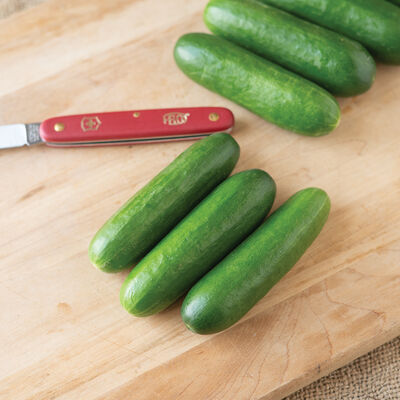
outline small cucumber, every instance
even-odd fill
[[[277,7],[313,22],[319,25],[324,26],[344,35],[361,43],[375,56],[381,61],[391,64],[400,64],[400,9],[395,5],[383,0],[258,0]]]
[[[295,194],[275,212],[251,235],[204,277],[190,290],[183,303],[181,313],[184,322],[189,329],[200,334],[209,334],[218,332],[228,328],[241,318],[290,270],[318,235],[326,221],[330,210],[330,200],[326,193],[320,189],[314,188],[308,188]]]
[[[298,18],[279,9],[253,1],[239,0],[211,0],[206,7],[204,14],[205,23],[212,32],[252,51],[322,86],[333,94],[339,96],[353,96],[367,91],[371,86],[374,80],[376,68],[373,58],[360,44],[339,34]]]
[[[90,244],[89,255],[91,262],[100,269],[106,272],[116,272],[128,267],[132,267],[136,263],[209,193],[231,173],[239,158],[239,147],[236,141],[228,134],[223,133],[213,135],[193,144],[138,192],[114,214],[96,234]]]
[[[249,170],[233,175],[221,184],[204,200],[141,261],[131,272],[126,279],[121,289],[120,296],[121,303],[127,311],[137,316],[147,316],[163,310],[188,291],[193,284],[215,265],[259,225],[268,213],[274,200],[276,188],[273,180],[266,172],[259,170]]]
[[[207,34],[199,33],[191,33],[183,36],[179,39],[175,47],[175,59],[177,64],[183,72],[196,82],[213,91],[218,93],[243,106],[267,120],[289,130],[311,136],[318,136],[329,133],[338,125],[340,117],[340,109],[335,99],[326,91],[313,83],[222,38]]]

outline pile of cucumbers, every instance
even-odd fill
[[[174,52],[176,63],[185,74],[201,85],[228,98],[274,124],[298,133],[311,136],[321,136],[333,130],[340,122],[340,107],[333,96],[352,96],[362,94],[370,88],[375,78],[376,66],[372,56],[385,63],[400,65],[400,0],[341,0],[210,0],[204,12],[204,19],[207,26],[215,35],[200,33],[192,33],[182,36],[176,44]]]
[[[327,220],[330,208],[330,199],[322,189],[308,188],[296,193],[279,208],[265,221],[275,199],[276,189],[274,180],[264,171],[257,169],[242,171],[229,177],[239,158],[239,145],[229,134],[218,133],[193,144],[138,192],[110,218],[94,237],[89,248],[90,261],[99,269],[106,272],[115,272],[134,266],[121,288],[120,299],[124,308],[133,315],[141,317],[152,315],[163,310],[187,293],[182,306],[181,315],[186,326],[194,332],[202,334],[216,333],[231,326],[250,310],[297,261],[318,235]]]

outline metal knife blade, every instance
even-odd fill
[[[0,126],[0,149],[19,147],[26,145],[28,146],[42,142],[42,140],[39,133],[40,129],[40,123],[34,123],[32,124],[14,124],[10,125]]]

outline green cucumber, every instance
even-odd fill
[[[326,193],[320,189],[314,188],[308,188],[296,193],[274,213],[259,228],[198,282],[189,292],[184,300],[181,311],[182,318],[187,327],[194,332],[201,334],[209,334],[218,332],[228,328],[245,315],[294,265],[318,235],[326,221],[330,210],[330,200]]]
[[[191,33],[181,37],[176,44],[174,53],[176,62],[182,71],[196,82],[215,92],[216,92],[245,107],[263,118],[284,128],[299,133],[311,136],[318,136],[329,133],[336,127],[340,119],[340,109],[335,99],[326,91],[315,84],[222,38],[207,34],[199,33]]]
[[[367,91],[371,86],[374,80],[376,68],[374,60],[364,47],[358,43],[341,35],[301,19],[276,8],[252,1],[238,0],[210,0],[204,12],[204,19],[207,26],[213,33],[225,38],[313,81],[337,96],[353,96]]]
[[[395,5],[383,0],[258,0],[260,1],[275,6],[320,25],[331,29],[359,42],[369,49],[373,55],[383,62],[391,64],[400,64],[400,9]]]
[[[221,133],[206,138],[192,145],[180,155],[117,211],[96,234],[90,244],[89,251],[89,256],[92,263],[101,270],[108,272],[116,272],[134,265],[207,195],[230,174],[238,160],[240,151],[237,143],[229,134]]]
[[[258,226],[271,208],[275,195],[276,188],[273,180],[266,172],[259,170],[248,170],[234,175],[221,184],[204,200],[173,230],[150,252],[143,259],[130,273],[121,288],[120,297],[121,303],[127,311],[137,316],[148,316],[163,310],[189,290],[192,285],[215,265]]]

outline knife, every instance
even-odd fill
[[[234,123],[234,117],[230,110],[220,107],[196,107],[194,108],[178,108],[143,110],[137,110],[117,112],[96,113],[57,117],[48,119],[41,123],[17,124],[0,126],[0,149],[34,145],[40,143],[53,147],[64,147],[122,145],[141,143],[161,142],[199,139],[214,133],[223,132],[231,133]]]

